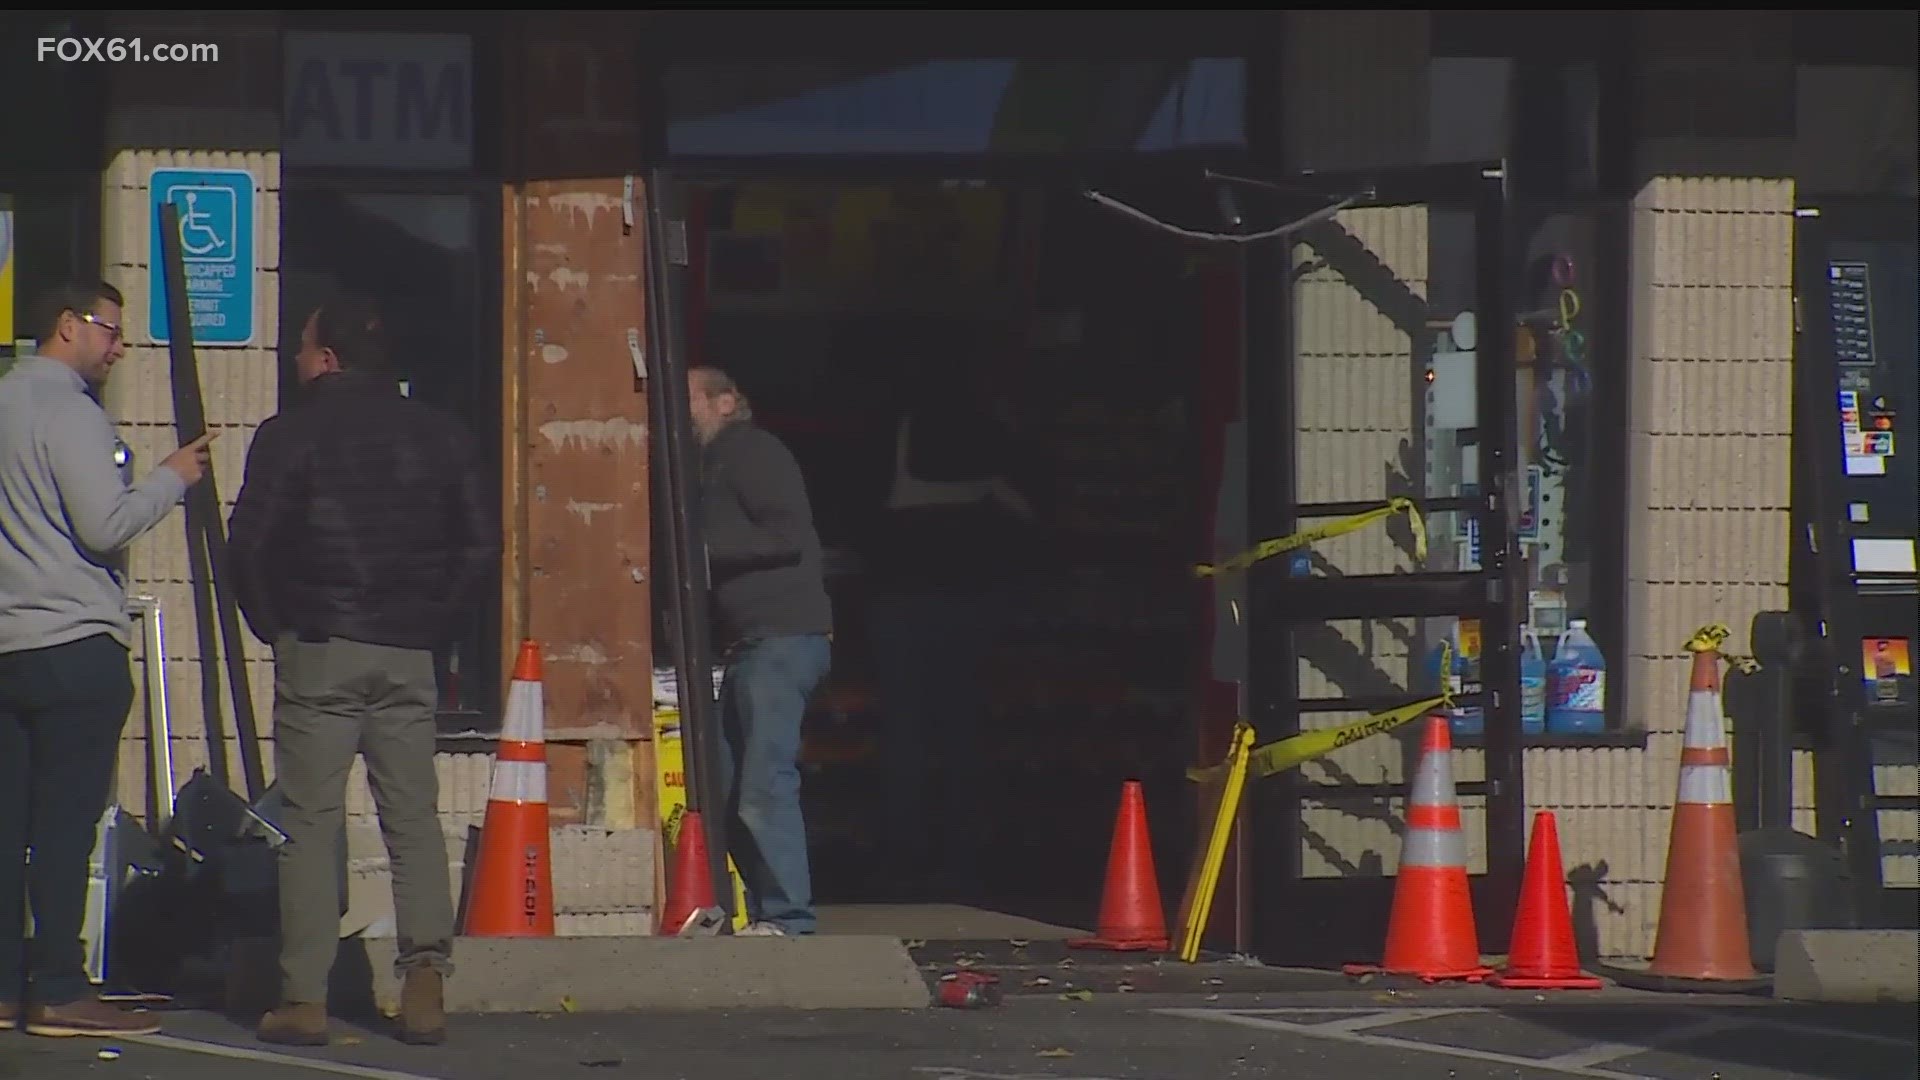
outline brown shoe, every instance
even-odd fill
[[[407,972],[401,993],[399,1038],[402,1042],[414,1045],[438,1045],[446,1040],[442,974],[429,968],[416,968]]]
[[[26,1010],[24,1029],[30,1035],[53,1037],[150,1035],[159,1033],[162,1025],[148,1013],[124,1010],[91,997],[66,1004],[51,1006],[31,1006]]]
[[[17,1005],[4,1003],[0,1003],[0,1030],[12,1030],[17,1027],[20,1011]]]
[[[327,1013],[324,1004],[302,1003],[288,1003],[265,1015],[259,1023],[256,1034],[261,1041],[274,1044],[296,1046],[325,1046],[329,1043]]]

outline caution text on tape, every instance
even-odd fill
[[[1264,778],[1328,755],[1366,739],[1395,730],[1434,711],[1449,708],[1454,704],[1451,688],[1438,695],[1394,708],[1339,727],[1301,733],[1252,749],[1247,767],[1250,776]],[[1204,782],[1215,779],[1225,764],[1188,770],[1188,779]],[[1450,645],[1442,643],[1440,669],[1444,672],[1451,669],[1452,653]]]
[[[1267,540],[1218,564],[1197,564],[1194,569],[1196,576],[1207,577],[1243,570],[1257,562],[1310,545],[1322,540],[1354,532],[1399,513],[1407,514],[1414,539],[1416,561],[1424,562],[1427,551],[1427,537],[1424,521],[1417,506],[1411,499],[1396,496],[1380,506],[1362,513],[1342,518],[1283,537]]]

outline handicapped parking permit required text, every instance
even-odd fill
[[[209,328],[224,328],[227,322],[227,314],[221,308],[221,296],[231,289],[231,281],[237,274],[237,268],[231,264],[188,263],[185,268],[191,323],[196,332]]]

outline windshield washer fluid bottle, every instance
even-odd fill
[[[1597,644],[1588,633],[1586,619],[1571,620],[1567,633],[1561,637],[1555,656],[1547,668],[1547,694],[1546,727],[1549,732],[1557,734],[1593,734],[1605,731],[1605,700],[1606,678],[1605,661]]]

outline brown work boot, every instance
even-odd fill
[[[85,998],[70,1003],[46,1006],[31,1006],[25,1012],[24,1029],[28,1034],[51,1037],[101,1036],[128,1036],[158,1034],[162,1028],[159,1022],[148,1013],[126,1010],[92,998]]]
[[[295,1046],[324,1046],[328,1044],[328,1019],[325,1005],[313,1003],[288,1003],[262,1017],[257,1030],[257,1036],[262,1042]]]
[[[401,993],[399,1038],[402,1042],[414,1045],[438,1045],[446,1039],[442,974],[430,968],[415,968],[407,972]]]

